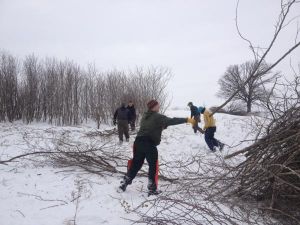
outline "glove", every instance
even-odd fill
[[[113,120],[113,124],[115,127],[116,123],[116,120]]]
[[[203,134],[206,132],[202,129],[200,128],[199,128],[199,132]]]
[[[193,126],[198,122],[194,119],[189,117],[187,119],[187,123],[189,123],[193,125]]]

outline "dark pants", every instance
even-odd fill
[[[218,147],[219,146],[219,142],[218,140],[214,138],[214,134],[216,131],[216,127],[210,127],[205,130],[205,140],[210,150],[213,150],[214,146]]]
[[[197,123],[192,127],[194,131],[194,133],[198,133],[196,132],[200,130],[200,129],[198,125],[198,124],[200,121],[200,115],[196,116],[194,116],[194,120],[195,119]]]
[[[118,120],[118,130],[119,140],[122,141],[123,141],[123,136],[124,134],[127,140],[129,137],[129,132],[128,121],[126,120]]]
[[[127,176],[132,180],[135,178],[138,172],[141,168],[143,164],[145,159],[147,160],[149,166],[148,179],[149,177],[148,189],[154,192],[157,188],[157,182],[155,178],[157,172],[158,152],[156,147],[151,140],[150,140],[146,137],[137,137],[134,144],[134,156],[132,162],[132,164],[127,173]]]
[[[134,131],[135,129],[135,119],[131,120],[129,122],[131,129],[131,131]]]

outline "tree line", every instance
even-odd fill
[[[158,100],[165,109],[168,104],[168,97],[166,91],[166,87],[171,75],[170,69],[164,67],[134,68],[136,69],[126,71],[114,69],[114,70],[102,72],[98,71],[95,65],[90,64],[84,68],[70,60],[59,60],[55,58],[39,58],[33,55],[28,55],[22,60],[3,50],[0,54],[0,122],[22,120],[27,123],[35,121],[42,121],[57,125],[76,125],[91,119],[97,122],[98,128],[101,122],[109,123],[116,108],[123,102],[134,101],[138,114],[146,110],[146,102],[153,98]]]

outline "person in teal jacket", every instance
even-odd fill
[[[190,107],[191,114],[191,118],[195,119],[196,123],[193,126],[194,133],[197,133],[198,130],[201,134],[202,133],[202,129],[199,127],[198,123],[200,123],[201,122],[200,113],[198,109],[198,107],[194,106],[192,102],[189,102],[188,105],[189,109]]]

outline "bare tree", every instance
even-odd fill
[[[35,120],[38,121],[42,120],[59,125],[67,125],[78,124],[89,119],[96,120],[98,128],[101,122],[108,123],[111,119],[114,112],[121,102],[134,101],[139,113],[146,111],[146,102],[153,98],[157,99],[161,104],[163,109],[168,106],[168,96],[166,92],[166,87],[171,75],[169,69],[162,67],[137,68],[132,71],[113,70],[99,73],[94,65],[88,65],[87,69],[83,69],[78,65],[70,60],[60,61],[54,58],[39,59],[33,55],[27,56],[21,65],[23,66],[19,70],[19,61],[13,56],[7,53],[2,53],[0,61],[0,121],[12,121],[23,118],[25,122],[29,123]]]
[[[234,96],[233,101],[237,100],[245,103],[247,107],[247,112],[251,112],[253,103],[260,101],[264,101],[269,92],[264,89],[262,85],[267,85],[274,81],[276,77],[278,77],[280,73],[274,73],[274,74],[270,71],[264,72],[269,66],[265,63],[261,63],[258,69],[255,61],[249,61],[240,65],[233,65],[229,66],[224,74],[219,81],[220,89],[218,93],[218,97],[226,98],[230,97],[236,90],[240,91]],[[244,85],[245,82],[253,72],[256,69],[255,75]]]
[[[41,68],[39,64],[38,65],[38,60],[34,55],[26,56],[23,66],[24,81],[23,92],[24,110],[23,116],[24,120],[28,123],[34,121],[32,120],[36,119],[40,120],[41,117],[40,112],[40,106],[38,97],[39,87],[39,77],[41,72],[40,70]]]
[[[291,9],[300,2],[296,0],[281,0],[280,3],[281,11],[276,22],[274,34],[267,48],[254,47],[254,44],[241,33],[238,24],[238,12],[239,0],[236,9],[236,26],[239,36],[248,43],[253,55],[256,62],[256,66],[240,88],[235,90],[232,95],[227,98],[227,100],[213,111],[212,114],[213,115],[221,109],[231,102],[244,86],[257,76],[260,76],[261,74],[257,72],[262,64],[270,53],[278,39],[279,33],[280,35],[289,24],[294,20],[299,17],[295,17],[291,19],[288,17]],[[300,42],[298,39],[299,27],[297,26],[296,38],[295,39],[294,44],[281,55],[277,57],[277,60],[268,66],[262,73],[265,74],[273,69],[289,55],[296,49],[300,46]]]
[[[11,55],[4,52],[0,54],[0,111],[0,121],[3,121],[7,119],[11,122],[16,119],[20,119],[19,115],[20,109],[19,111],[18,98],[18,80],[19,64],[17,59]]]

